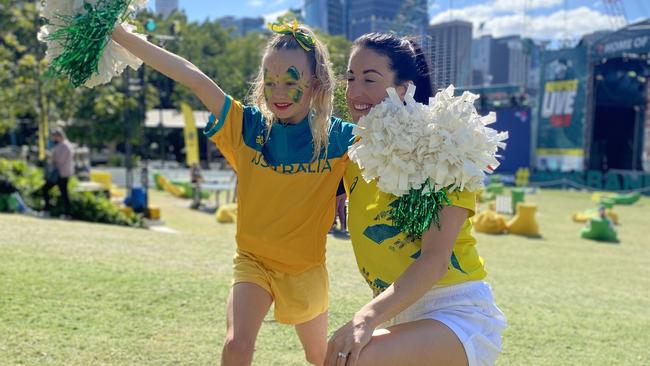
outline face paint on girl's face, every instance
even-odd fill
[[[309,65],[304,52],[296,50],[283,50],[270,52],[264,59],[264,97],[268,107],[280,120],[300,122],[309,112],[312,94],[311,81],[313,77],[309,69]]]
[[[288,95],[294,103],[299,103],[302,98],[305,89],[309,87],[309,83],[305,80],[295,66],[290,66],[284,74],[280,75],[273,75],[269,73],[268,69],[265,69],[264,76],[265,87],[264,90],[266,102],[268,102],[273,92],[274,87],[282,85],[286,85],[288,89],[287,92]]]
[[[285,79],[287,84],[291,88],[287,91],[289,96],[295,103],[299,103],[302,97],[304,88],[307,86],[299,72],[295,66],[291,66],[287,71],[285,75]],[[291,86],[295,85],[295,87]]]
[[[268,69],[264,68],[264,94],[266,102],[268,103],[271,97],[272,93],[272,88],[279,83],[279,79],[277,78],[272,77],[269,73]]]

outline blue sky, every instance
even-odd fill
[[[541,39],[578,38],[583,34],[592,32],[596,30],[612,28],[612,20],[605,7],[602,0],[568,0],[566,8],[564,0],[437,0],[430,2],[430,16],[433,22],[439,22],[451,19],[461,19],[472,21],[475,26],[474,35],[491,34],[498,36],[513,34],[520,34]],[[191,20],[200,20],[230,15],[238,17],[247,16],[270,16],[281,13],[290,8],[302,7],[303,0],[243,0],[237,1],[215,0],[180,0],[180,6],[184,9]],[[624,0],[623,3],[630,22],[650,17],[650,0]],[[453,8],[448,8],[451,2]]]

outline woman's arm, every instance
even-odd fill
[[[114,31],[112,36],[113,40],[125,48],[148,65],[172,79],[189,88],[200,99],[210,112],[219,117],[225,100],[225,95],[218,85],[207,76],[194,65],[183,58],[165,50],[133,34],[128,32],[119,24]]]
[[[356,313],[351,321],[335,332],[331,338],[328,345],[327,365],[335,365],[339,352],[350,354],[347,365],[354,365],[361,351],[370,340],[376,327],[397,315],[419,299],[428,291],[444,276],[448,269],[448,265],[455,242],[460,230],[468,215],[468,210],[460,207],[448,206],[443,208],[440,215],[440,231],[433,222],[430,229],[423,234],[422,240],[421,255],[414,263],[409,266],[395,282]]]
[[[361,319],[374,328],[380,324],[392,318],[419,299],[437,283],[446,274],[454,245],[461,228],[468,215],[468,210],[460,207],[448,206],[441,211],[440,220],[441,227],[440,231],[433,222],[430,229],[423,234],[422,240],[421,255],[394,283],[360,310],[354,317]]]

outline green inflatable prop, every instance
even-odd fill
[[[598,241],[613,242],[618,242],[616,231],[612,228],[608,219],[600,218],[595,218],[590,220],[588,225],[583,228],[581,232],[581,237],[584,238]]]

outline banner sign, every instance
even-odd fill
[[[584,153],[585,100],[586,80],[586,50],[583,46],[575,48],[548,52],[543,56],[543,61],[538,113],[537,148],[536,152],[537,160],[536,165],[538,169],[547,170],[572,171],[583,171]]]

